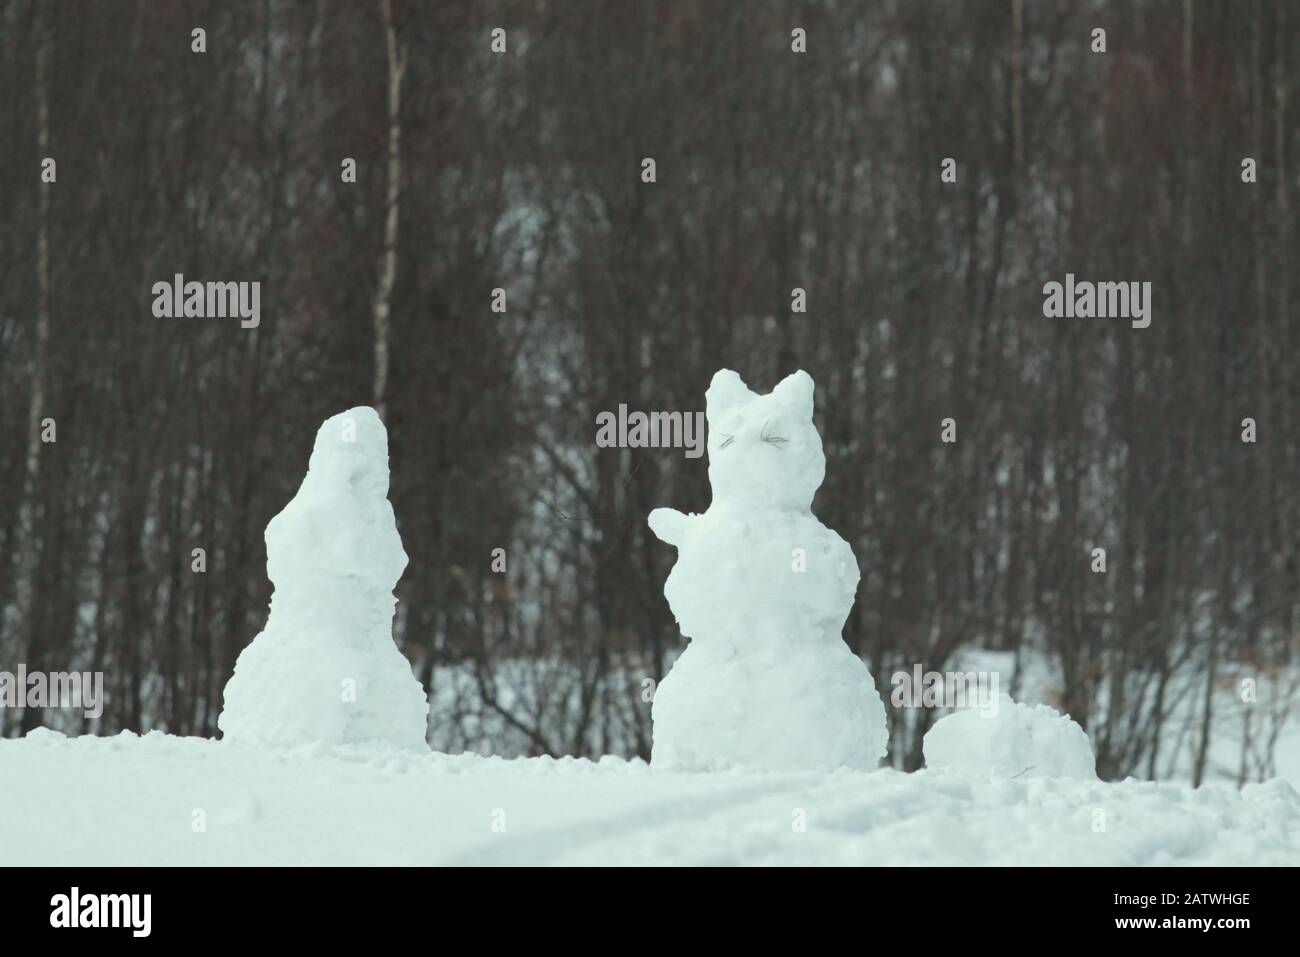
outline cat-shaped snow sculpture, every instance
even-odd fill
[[[689,644],[655,691],[652,708],[653,729],[652,766],[671,769],[706,770],[737,766],[782,770],[874,769],[887,750],[887,726],[883,704],[865,664],[848,649],[841,636],[859,581],[859,569],[849,544],[813,516],[810,505],[826,471],[821,439],[812,421],[814,383],[803,370],[786,377],[769,395],[754,395],[734,371],[717,371],[707,392],[709,477],[714,498],[706,513],[688,515],[663,507],[650,512],[649,525],[658,538],[678,548],[678,559],[665,584],[665,595]]]

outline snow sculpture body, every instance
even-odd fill
[[[708,769],[739,765],[784,770],[875,768],[887,749],[885,709],[866,666],[844,644],[840,632],[851,608],[860,574],[849,544],[813,516],[810,503],[826,472],[821,440],[812,421],[814,383],[804,371],[787,376],[769,395],[754,395],[733,370],[716,372],[707,393],[709,476],[714,498],[706,513],[686,515],[671,509],[654,509],[648,520],[656,536],[678,549],[678,559],[665,584],[665,594],[684,636],[692,640],[654,693],[652,765],[669,768]]]
[[[386,430],[373,408],[358,407],[328,419],[318,431],[307,474],[297,494],[266,528],[267,574],[275,586],[267,626],[241,654],[224,692],[224,707],[218,722],[226,740],[276,744],[386,742],[403,748],[426,749],[427,700],[409,665],[392,640],[391,626],[396,600],[392,592],[407,563],[388,495],[389,475]]]

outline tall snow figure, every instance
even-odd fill
[[[665,594],[685,637],[692,639],[654,694],[652,765],[671,768],[708,769],[739,765],[785,770],[876,768],[887,747],[885,710],[867,667],[845,645],[840,634],[858,588],[859,568],[848,544],[811,514],[811,502],[826,473],[821,441],[812,420],[814,383],[803,370],[786,377],[769,395],[754,395],[733,370],[716,372],[707,393],[709,476],[714,497],[706,513],[686,515],[664,507],[651,512],[648,525],[659,538],[678,549],[678,559],[665,584]]]
[[[392,641],[391,626],[396,600],[392,592],[407,563],[388,498],[389,476],[386,430],[373,408],[357,407],[326,420],[317,434],[307,473],[297,494],[266,528],[268,578],[275,584],[267,626],[241,654],[224,692],[224,708],[217,722],[226,740],[277,744],[386,742],[403,748],[426,749],[427,698],[405,659]]]

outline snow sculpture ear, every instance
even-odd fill
[[[813,413],[814,381],[805,371],[801,370],[789,375],[780,382],[773,391],[773,395],[778,396],[783,405],[791,409],[800,417],[811,420]]]
[[[755,396],[746,386],[739,375],[731,370],[724,369],[716,372],[706,393],[707,419],[714,421],[732,409],[753,400]]]

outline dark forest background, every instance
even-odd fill
[[[814,509],[854,547],[863,577],[844,640],[865,658],[885,694],[895,669],[948,669],[973,647],[1046,670],[1050,699],[1089,729],[1103,776],[1264,776],[1293,696],[1300,615],[1300,388],[1297,229],[1300,5],[1279,0],[754,2],[119,2],[0,0],[0,669],[104,670],[108,707],[93,725],[74,712],[0,709],[0,733],[142,730],[212,736],[234,659],[264,624],[270,592],[261,532],[298,487],[318,424],[353,404],[381,405],[390,432],[393,502],[410,564],[398,588],[397,640],[432,696],[434,746],[526,754],[649,754],[650,717],[641,682],[661,677],[682,643],[661,590],[675,554],[644,526],[653,506],[702,511],[710,500],[705,464],[676,450],[596,448],[594,416],[603,409],[698,410],[713,371],[730,366],[761,392],[798,367],[814,376],[828,469]],[[262,323],[154,318],[151,285],[175,275],[262,283]],[[1042,285],[1069,272],[1085,279],[1151,281],[1154,321],[1043,318]],[[914,769],[931,712],[895,714],[891,760]],[[1258,703],[1224,715],[1243,676],[1258,680]],[[1239,765],[1213,769],[1212,743],[1239,738]],[[958,442],[939,442],[944,417],[957,420]],[[40,182],[45,156],[57,160],[57,182]],[[491,571],[492,549],[506,548],[507,573]],[[1107,549],[1107,573],[1091,571],[1094,547]],[[807,290],[807,313],[792,312],[792,289]],[[946,157],[957,160],[957,183],[940,182]],[[657,183],[642,183],[643,158],[656,160]],[[807,53],[791,52],[793,29],[806,30]],[[507,52],[492,52],[492,29],[505,29]],[[357,182],[342,182],[343,159],[356,159]]]

